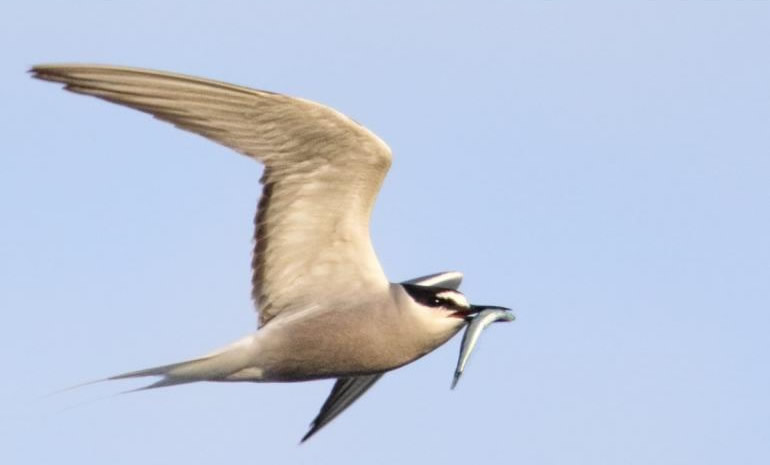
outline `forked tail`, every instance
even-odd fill
[[[100,381],[116,380],[154,376],[162,376],[160,380],[132,391],[137,391],[201,381],[223,381],[231,375],[248,367],[254,335],[250,335],[241,339],[230,345],[206,355],[195,359],[120,374],[106,378]]]

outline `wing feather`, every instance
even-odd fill
[[[381,378],[384,374],[377,374],[343,378],[339,378],[335,383],[331,392],[317,415],[313,421],[308,431],[300,441],[304,442],[339,415],[343,411],[359,398]]]
[[[66,90],[96,97],[145,112],[180,128],[203,136],[262,162],[265,166],[261,181],[264,186],[255,221],[255,246],[253,260],[253,296],[260,310],[260,326],[283,311],[312,303],[313,296],[329,282],[345,282],[351,288],[362,286],[386,288],[388,284],[369,240],[369,220],[374,201],[391,162],[391,153],[387,145],[370,131],[335,110],[311,101],[210,80],[163,72],[110,66],[65,64],[35,66],[30,70],[34,77],[64,84]]]

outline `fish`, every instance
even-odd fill
[[[515,315],[506,309],[499,308],[482,310],[474,317],[466,327],[461,344],[460,352],[453,380],[451,385],[451,389],[455,388],[464,370],[468,360],[483,330],[492,323],[500,321],[515,321]]]

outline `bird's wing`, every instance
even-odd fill
[[[346,409],[359,398],[375,383],[385,374],[383,373],[343,378],[337,379],[331,391],[317,415],[312,422],[308,431],[301,439],[301,443],[307,440]],[[429,286],[434,286],[458,289],[463,276],[460,272],[453,271],[433,274],[410,280],[405,283]]]
[[[139,110],[215,141],[262,162],[265,166],[261,181],[264,186],[255,221],[255,249],[253,257],[253,296],[260,310],[260,327],[287,308],[306,308],[315,304],[313,297],[331,283],[345,283],[346,289],[387,290],[388,283],[370,242],[369,219],[376,195],[391,163],[390,148],[372,132],[335,110],[311,101],[188,76],[148,70],[96,65],[66,65],[37,65],[30,70],[34,77],[64,84],[67,90],[96,97]]]
[[[423,276],[402,282],[405,284],[410,284],[422,286],[440,287],[458,290],[460,286],[464,275],[458,271],[447,271]]]
[[[377,381],[385,374],[383,373],[368,375],[343,378],[337,379],[329,395],[322,406],[319,412],[311,424],[308,431],[301,440],[303,443],[335,418],[360,397]]]

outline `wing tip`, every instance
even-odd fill
[[[56,82],[64,84],[68,84],[67,78],[68,74],[67,70],[73,71],[77,65],[69,64],[56,64],[53,63],[49,64],[37,64],[30,67],[27,72],[32,78],[45,81]]]
[[[315,434],[320,428],[316,427],[315,421],[314,423],[311,423],[310,428],[306,434],[300,439],[300,441],[298,445],[302,445],[303,444]]]
[[[42,64],[37,64],[39,65],[34,65],[28,68],[27,72],[32,78],[39,79],[47,80],[46,77],[52,65]]]

